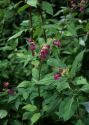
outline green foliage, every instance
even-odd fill
[[[78,125],[88,125],[89,121],[89,100],[88,102],[89,94],[89,65],[88,67],[89,59],[89,24],[87,16],[89,13],[88,8],[89,6],[87,2],[84,11],[80,13],[79,7],[81,10],[81,3],[78,1],[76,9],[71,8],[70,1],[60,1],[54,0],[50,1],[32,0],[19,1],[9,0],[0,0],[0,122],[3,125],[33,125],[37,124],[44,125],[46,120],[46,124],[53,124]],[[65,4],[65,8],[61,6]],[[54,41],[56,40],[57,44]]]

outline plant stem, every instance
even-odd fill
[[[31,36],[32,39],[33,37],[33,29],[32,16],[32,12],[31,7],[29,7],[30,15],[30,20],[29,18],[30,24]]]
[[[38,85],[38,91],[39,101],[41,97],[40,90],[40,85]],[[40,81],[41,70],[42,64],[40,62],[39,73],[39,79]],[[42,104],[40,102],[39,106],[39,110],[41,110]]]
[[[41,7],[42,3],[42,0],[39,0],[40,6],[38,9],[39,12],[41,17],[42,22],[42,26],[44,24],[44,20],[45,20],[43,15]],[[44,37],[46,43],[47,41],[47,39],[45,29],[43,29]]]
[[[39,108],[38,106],[39,110],[40,114],[41,113],[42,105],[41,96],[41,92],[40,94],[41,90],[40,85],[38,85],[38,98]],[[42,65],[40,61],[39,73],[39,81],[40,79],[41,73],[41,69]],[[40,117],[39,121],[39,125],[41,125],[41,123],[42,119]]]

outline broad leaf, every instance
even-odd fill
[[[33,68],[32,71],[32,77],[37,80],[39,80],[39,70],[37,68]]]
[[[88,84],[87,80],[83,77],[81,76],[75,79],[75,85],[83,85]]]
[[[59,110],[59,117],[63,118],[64,120],[65,121],[70,119],[74,114],[76,110],[76,106],[74,100],[74,98],[67,98],[63,100],[60,105]]]
[[[38,121],[41,115],[39,114],[41,113],[36,113],[32,116],[31,121],[32,125]]]
[[[28,104],[26,105],[22,108],[30,112],[33,112],[37,110],[37,107],[34,105]]]
[[[29,112],[25,112],[23,115],[22,119],[25,120],[29,119],[31,117],[31,113]]]
[[[51,66],[58,67],[62,67],[60,68],[64,67],[63,68],[66,66],[63,61],[59,60],[61,59],[50,58],[47,60],[47,64]]]
[[[85,51],[81,51],[75,58],[74,63],[73,61],[72,67],[70,73],[71,78],[75,77],[76,73],[80,70],[81,64],[83,57]]]
[[[24,81],[22,82],[16,87],[21,88],[25,88],[29,86],[30,82],[31,81]]]
[[[21,34],[25,31],[24,30],[20,31],[8,39],[9,42],[10,40],[18,38],[20,35],[21,37]]]
[[[7,111],[2,109],[1,111],[0,109],[0,119],[2,119],[6,117],[8,113],[7,112]]]
[[[49,74],[47,75],[42,79],[39,81],[39,84],[42,85],[49,85],[55,82],[54,77],[51,75]]]
[[[57,86],[57,90],[60,92],[65,89],[68,88],[70,88],[66,78],[62,78],[56,81],[55,82]]]
[[[49,15],[53,15],[53,11],[52,4],[48,3],[50,2],[43,1],[42,4],[42,9],[46,11],[46,13],[51,14]]]
[[[31,6],[36,7],[37,6],[37,2],[39,1],[35,0],[27,0],[27,4]]]
[[[81,91],[88,93],[89,93],[89,84],[87,84],[83,86],[80,90]]]

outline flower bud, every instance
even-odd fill
[[[10,83],[8,82],[4,82],[3,85],[4,88],[8,88],[8,87]]]
[[[40,58],[41,60],[45,60],[47,57],[49,53],[50,46],[48,45],[44,45],[41,50],[40,53]]]
[[[8,89],[7,93],[10,95],[13,95],[14,94],[14,90],[12,89]]]
[[[61,76],[59,73],[55,73],[57,74],[54,74],[54,78],[55,80],[59,80]]]
[[[58,40],[54,40],[53,43],[54,46],[60,47],[61,45],[60,41]]]

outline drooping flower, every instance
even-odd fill
[[[31,42],[29,47],[30,49],[30,50],[34,51],[36,48],[36,46],[34,42]]]
[[[80,8],[80,12],[83,13],[84,13],[85,9],[82,5]]]
[[[54,40],[53,43],[54,46],[60,47],[61,46],[61,42],[58,40]]]
[[[8,87],[10,83],[8,82],[4,82],[3,85],[4,88],[8,88]]]
[[[7,93],[10,95],[13,95],[14,94],[14,90],[12,89],[8,89]]]
[[[45,60],[47,57],[49,53],[50,46],[48,45],[44,45],[41,50],[40,53],[40,58],[41,60]]]
[[[55,80],[59,80],[61,76],[59,73],[55,73],[57,74],[54,74],[54,78]]]
[[[33,39],[32,38],[28,38],[27,41],[28,45],[28,49],[31,50],[33,56],[34,56],[34,52],[36,48],[36,45]]]
[[[29,43],[33,42],[33,39],[32,38],[28,38],[27,41]]]

